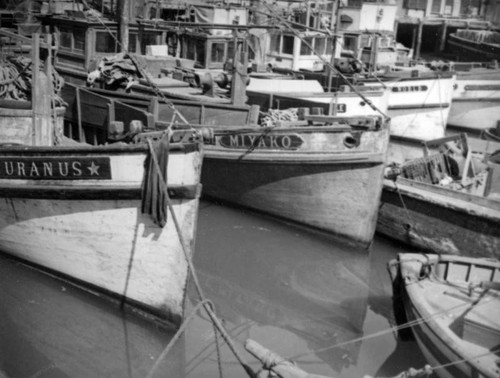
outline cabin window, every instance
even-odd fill
[[[370,36],[362,35],[360,41],[360,48],[366,48],[371,47],[371,38]]]
[[[280,53],[281,45],[281,37],[279,34],[275,34],[271,36],[271,40],[270,47],[271,52],[276,53]]]
[[[138,37],[140,37],[141,43],[141,50],[136,52],[141,54],[145,54],[146,50],[146,46],[152,45],[156,45],[157,43],[157,34],[153,33],[143,33]],[[134,50],[130,50],[135,52],[135,47]]]
[[[78,29],[73,32],[74,41],[74,49],[77,50],[83,51],[85,47],[85,32],[86,31]]]
[[[110,33],[106,31],[102,32],[98,31],[100,32],[96,32],[96,44],[95,48],[96,52],[101,53],[117,53],[117,39],[115,33]]]
[[[206,48],[205,44],[203,40],[196,40],[196,53],[195,51],[196,56],[195,60],[198,67],[205,67],[206,56],[205,54]]]
[[[72,47],[72,33],[69,31],[61,30],[59,34],[60,44],[61,47],[63,47],[71,49]]]
[[[386,37],[383,37],[379,39],[379,46],[383,48],[391,46],[390,45],[390,38]]]
[[[407,0],[403,3],[403,7],[407,9],[426,10],[427,6],[427,0]]]
[[[228,47],[227,56],[228,58],[233,60],[234,59],[235,51],[234,42],[230,42],[229,44],[228,42]]]
[[[326,38],[318,37],[316,38],[315,39],[315,51],[320,55],[324,55],[325,53],[326,42]]]
[[[195,41],[189,40],[187,41],[186,42],[186,51],[185,58],[192,60],[196,59],[195,58]]]
[[[137,33],[129,33],[129,42],[128,51],[132,53],[138,53],[137,48],[137,41],[138,37]]]
[[[61,47],[68,49],[72,51],[84,51],[85,47],[85,30],[80,28],[72,28],[70,27],[66,28],[62,27],[64,28],[59,28],[59,43]]]
[[[216,42],[218,43],[212,43],[211,48],[211,61],[214,62],[223,63],[225,59],[225,43],[221,42]]]
[[[333,39],[329,38],[326,39],[326,44],[325,48],[326,54],[333,54]]]
[[[357,48],[356,47],[356,38],[351,36],[344,36],[343,43],[343,49],[346,50],[350,51],[355,52]]]
[[[310,46],[312,46],[314,49],[314,41],[312,37],[305,37],[301,43],[300,51],[300,55],[312,55],[313,53],[313,51]]]
[[[292,36],[285,35],[284,34],[283,39],[282,53],[291,55],[293,54],[294,46],[294,37]]]

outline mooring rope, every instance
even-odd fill
[[[429,251],[433,251],[440,255],[442,251],[437,251],[433,249],[424,236],[420,234],[416,227],[416,223],[413,219],[408,209],[404,200],[399,186],[397,183],[397,178],[393,181],[400,200],[409,223],[408,222],[408,227],[407,231],[413,230],[424,244]]]
[[[184,333],[186,329],[189,324],[194,318],[200,309],[206,305],[213,306],[212,302],[208,300],[203,300],[197,303],[190,315],[184,320],[179,329],[175,334],[161,353],[156,360],[153,366],[145,378],[152,378],[156,372],[160,364],[170,352],[175,344],[183,333]]]

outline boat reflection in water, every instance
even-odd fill
[[[361,341],[350,343],[334,348],[329,347],[362,337],[367,308],[369,289],[369,256],[365,250],[337,246],[331,239],[277,223],[270,219],[255,216],[205,202],[200,212],[195,265],[206,296],[215,302],[217,312],[233,335],[242,343],[247,338],[253,339],[282,356],[295,356],[298,363],[306,370],[308,365],[317,363],[325,365],[323,374],[337,375],[345,367],[357,362]]]
[[[390,328],[393,323],[390,280],[385,265],[400,249],[381,238],[376,238],[370,254],[337,244],[331,239],[254,214],[201,201],[196,250],[194,262],[205,296],[213,301],[217,312],[241,354],[256,372],[261,364],[243,350],[243,342],[250,338],[283,357],[291,359],[309,373],[342,378],[359,378],[366,374],[390,377],[412,366],[418,368],[425,365],[415,341],[398,342]],[[0,378],[31,377],[146,377],[172,338],[174,333],[132,316],[127,316],[115,306],[83,291],[4,257],[0,257]],[[192,378],[220,377],[218,358],[213,326],[203,311],[189,322],[185,333],[176,343],[168,356],[160,361],[153,377]],[[240,378],[249,377],[219,336],[222,376]],[[198,300],[191,289],[185,313],[188,318]],[[362,341],[357,338],[376,336]]]

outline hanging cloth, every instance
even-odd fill
[[[158,142],[154,143],[148,139],[149,151],[146,163],[146,170],[142,193],[142,213],[150,214],[154,222],[161,227],[165,226],[167,222],[167,218],[169,199],[167,188],[167,171],[169,158],[170,140],[170,134],[168,131]]]

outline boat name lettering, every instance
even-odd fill
[[[336,107],[337,112],[340,113],[345,113],[347,111],[346,106],[346,104],[342,103],[338,103]]]
[[[0,157],[0,178],[5,179],[31,179],[40,180],[51,179],[64,180],[111,179],[110,159],[107,157],[77,157],[73,158],[43,157]]]
[[[298,148],[304,143],[300,136],[294,134],[278,135],[252,134],[240,134],[238,135],[228,135],[220,136],[218,139],[220,145],[227,148],[264,149],[294,150]]]
[[[415,85],[411,86],[396,86],[392,88],[392,92],[424,92],[428,90],[428,87],[425,85]]]

